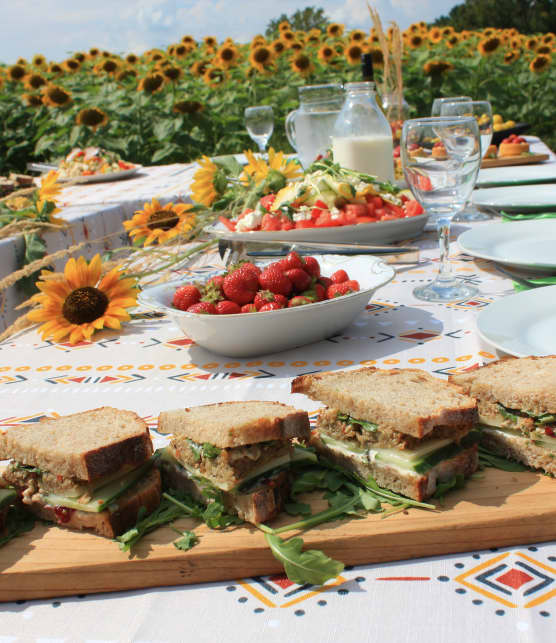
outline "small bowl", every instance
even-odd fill
[[[320,264],[323,275],[328,276],[340,268],[345,269],[351,279],[356,279],[362,287],[360,291],[332,299],[307,305],[273,311],[230,315],[210,315],[190,313],[175,309],[171,303],[175,289],[187,283],[184,279],[146,288],[140,294],[137,301],[144,306],[169,315],[186,336],[202,347],[217,354],[233,357],[252,357],[281,351],[323,340],[338,333],[364,310],[374,292],[393,278],[395,273],[392,267],[382,262],[379,258],[367,255],[350,257],[334,255],[316,257]]]

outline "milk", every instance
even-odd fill
[[[376,176],[383,181],[394,181],[393,156],[393,144],[391,135],[373,135],[371,136],[343,137],[332,137],[332,145],[334,160],[343,167]]]

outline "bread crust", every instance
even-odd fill
[[[67,478],[74,478],[81,481],[92,482],[118,470],[125,465],[132,467],[138,466],[152,455],[153,449],[148,426],[135,412],[106,407],[99,408],[54,419],[44,419],[32,427],[16,427],[0,434],[0,459],[13,459],[24,464],[31,465]],[[110,428],[109,424],[116,424],[115,428]]]
[[[421,439],[439,426],[466,428],[471,429],[477,419],[477,405],[475,400],[463,394],[461,388],[449,382],[435,378],[426,372],[418,369],[378,369],[373,366],[349,371],[335,371],[297,377],[292,381],[291,393],[301,393],[357,418],[377,423],[382,431],[403,433]],[[431,400],[424,400],[425,392]]]
[[[161,412],[159,416],[158,431],[165,434],[172,433],[175,439],[188,438],[200,444],[207,442],[221,448],[230,448],[273,440],[284,440],[296,437],[304,440],[310,437],[309,420],[306,412],[278,402],[268,401],[248,401],[244,402],[226,402]]]
[[[364,479],[372,476],[380,487],[391,489],[396,492],[418,501],[422,501],[434,495],[438,482],[446,481],[454,476],[460,474],[467,478],[478,469],[477,444],[464,450],[452,458],[443,461],[439,463],[424,474],[409,472],[402,476],[399,471],[385,463],[371,462],[365,462],[352,458],[345,454],[329,449],[321,440],[317,432],[311,437],[311,445],[316,449],[317,453],[333,463],[341,466],[348,470],[356,473]]]
[[[69,509],[65,517],[56,512],[55,507],[37,502],[25,504],[25,508],[41,519],[56,523],[60,526],[76,530],[89,530],[98,535],[110,538],[115,538],[131,528],[137,521],[140,508],[145,507],[147,514],[152,512],[159,505],[161,496],[161,480],[159,470],[153,467],[147,474],[104,511],[96,513]]]

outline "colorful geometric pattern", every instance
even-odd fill
[[[48,418],[50,419],[54,418],[59,417],[59,414],[55,413],[46,414],[42,413],[32,415],[19,417],[13,416],[6,418],[0,419],[0,427],[12,427],[22,425],[30,425],[38,422],[44,418]]]
[[[27,380],[27,378],[21,375],[11,376],[7,375],[4,375],[0,376],[0,385],[3,384],[10,384],[19,383],[23,382]]]
[[[455,303],[446,304],[447,307],[462,310],[476,310],[484,308],[493,302],[493,298],[481,297],[475,297],[475,298]]]
[[[49,378],[45,378],[45,381],[54,384],[128,384],[146,379],[145,376],[138,374],[131,374],[129,375],[112,375],[90,376],[79,375],[61,376]]]
[[[418,330],[406,331],[402,333],[398,336],[400,340],[420,344],[424,344],[425,342],[433,340],[440,336],[441,333],[438,331],[426,329],[416,329]]]
[[[538,561],[521,552],[506,552],[480,564],[455,578],[455,581],[484,596],[492,599],[510,608],[520,607],[531,608],[541,604],[556,595],[556,569]]]
[[[251,378],[258,379],[274,377],[274,374],[261,369],[255,371],[235,372],[231,371],[210,373],[211,372],[199,371],[188,371],[167,377],[172,380],[184,382],[187,381],[203,380],[207,381],[231,379],[247,379]]]

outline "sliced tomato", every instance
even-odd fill
[[[349,203],[345,205],[344,209],[348,217],[354,217],[356,218],[360,216],[366,216],[368,211],[366,205],[364,204]]]
[[[300,220],[295,222],[295,228],[298,229],[312,228],[315,227],[315,222],[312,220]]]
[[[315,201],[314,206],[322,210],[328,210],[328,205],[323,201],[319,199]]]
[[[226,226],[229,230],[234,231],[236,230],[236,224],[225,217],[221,216],[219,216],[219,221]]]
[[[395,214],[391,213],[385,213],[380,219],[381,221],[396,220],[400,218],[400,217]]]
[[[368,216],[361,216],[359,217],[358,217],[356,222],[357,224],[364,223],[374,223],[378,220],[374,217]]]
[[[282,218],[281,225],[281,230],[290,230],[295,228],[295,226],[294,222],[287,218]]]
[[[263,216],[261,223],[261,230],[270,231],[274,231],[281,230],[281,226],[282,224],[280,216],[276,216],[268,213]]]
[[[384,203],[381,197],[377,196],[373,196],[369,202],[372,202],[374,205],[376,210],[382,207],[383,207],[383,203]]]
[[[404,204],[404,208],[406,217],[410,217],[417,216],[423,214],[424,210],[420,204],[415,200],[409,200]]]
[[[267,211],[271,209],[271,207],[275,200],[276,196],[276,195],[272,193],[261,197],[260,202],[263,208]]]
[[[118,163],[118,167],[122,170],[128,170],[133,168],[134,167],[133,164],[127,163],[121,160],[119,160]]]
[[[92,170],[85,170],[80,174],[83,176],[88,176],[93,175],[96,173]]]
[[[375,218],[381,220],[384,215],[386,214],[386,210],[385,209],[381,207],[382,208],[376,208],[374,214]]]
[[[338,225],[336,221],[332,219],[330,212],[328,210],[324,210],[317,220],[315,220],[315,227],[333,227]]]
[[[387,213],[398,218],[402,218],[406,215],[402,207],[390,203],[386,203],[385,202],[384,207]]]

